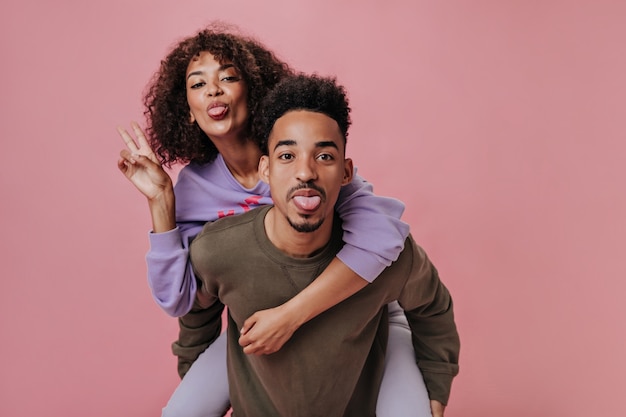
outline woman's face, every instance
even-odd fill
[[[247,96],[247,87],[234,65],[228,61],[219,63],[210,52],[201,52],[198,56],[194,57],[189,64],[186,73],[186,83],[187,99],[190,110],[190,122],[197,122],[200,128],[214,141],[234,139],[242,139],[248,117]]]

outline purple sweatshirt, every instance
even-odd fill
[[[167,314],[177,317],[189,312],[195,300],[197,285],[189,260],[189,245],[207,221],[213,221],[226,216],[240,214],[258,206],[272,203],[269,186],[261,180],[253,189],[246,189],[232,176],[220,154],[213,163],[201,165],[191,163],[181,170],[175,187],[177,228],[167,232],[149,234],[150,248],[146,256],[149,283],[153,296],[157,303]],[[374,195],[372,185],[356,175],[352,182],[342,188],[335,209],[343,221],[345,246],[336,256],[356,273],[369,282],[373,281],[385,268],[398,258],[409,232],[409,226],[400,219],[405,205],[398,200]]]

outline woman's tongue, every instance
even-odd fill
[[[320,196],[293,196],[294,203],[299,209],[309,211],[314,210],[320,205],[321,201]]]
[[[217,106],[210,108],[208,111],[209,116],[213,118],[220,118],[224,116],[226,114],[227,108],[226,106]]]

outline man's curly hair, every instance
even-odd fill
[[[258,116],[254,120],[253,130],[255,139],[264,154],[268,154],[268,139],[275,122],[289,111],[305,110],[324,114],[336,121],[345,140],[347,140],[348,130],[351,123],[349,101],[344,87],[337,84],[336,79],[332,77],[324,77],[317,75],[309,75],[300,74],[287,77],[279,82],[267,95],[261,104]]]
[[[219,152],[212,142],[196,123],[190,123],[189,118],[190,113],[186,93],[186,71],[191,60],[201,52],[206,51],[210,53],[219,61],[232,61],[247,86],[248,118],[247,132],[251,135],[251,124],[257,113],[260,102],[271,88],[283,78],[292,74],[291,68],[255,39],[237,33],[231,29],[219,24],[212,25],[179,42],[161,62],[160,67],[148,85],[144,98],[145,112],[147,123],[146,131],[150,145],[162,163],[168,167],[177,162],[186,163],[191,161],[205,163],[213,161]]]

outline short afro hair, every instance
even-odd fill
[[[254,136],[263,154],[268,154],[268,139],[276,121],[285,114],[291,111],[303,110],[322,113],[336,121],[345,141],[347,138],[348,130],[351,123],[349,102],[345,88],[337,83],[335,77],[323,77],[315,74],[311,75],[299,74],[284,78],[268,93],[261,103],[258,115],[254,122]]]

